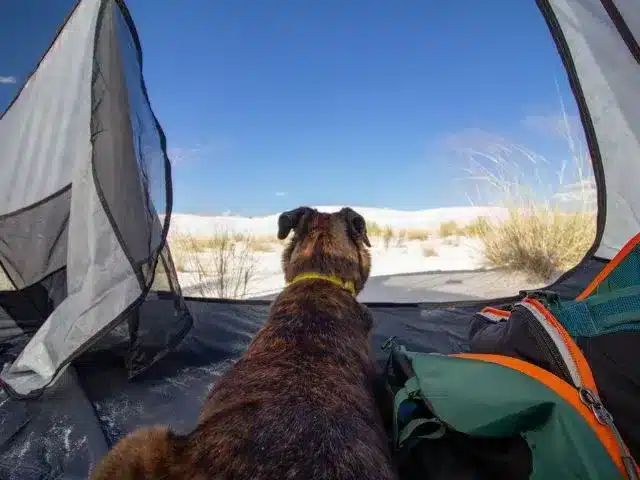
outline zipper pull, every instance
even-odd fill
[[[608,426],[612,423],[613,417],[604,406],[597,395],[591,390],[585,387],[580,387],[579,394],[581,400],[585,405],[589,406],[599,423],[603,425]]]
[[[582,402],[590,408],[598,422],[603,425],[608,427],[612,432],[620,448],[623,453],[621,457],[624,466],[629,480],[638,480],[637,473],[634,462],[615,424],[612,416],[595,392],[585,387],[579,388],[579,396]]]

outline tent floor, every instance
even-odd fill
[[[188,298],[187,304],[194,318],[194,327],[177,349],[144,374],[129,381],[122,363],[126,346],[103,343],[81,357],[64,373],[59,382],[39,399],[28,401],[15,401],[0,392],[0,478],[22,480],[46,478],[85,478],[92,467],[120,437],[139,426],[166,423],[179,432],[189,431],[195,424],[205,395],[220,376],[241,354],[244,348],[265,320],[269,305],[267,301],[238,302]],[[373,341],[378,362],[382,367],[387,357],[380,347],[387,338],[394,335],[410,349],[427,352],[451,353],[467,351],[469,321],[474,312],[489,301],[473,304],[462,304],[447,307],[423,304],[369,304],[377,323]],[[592,261],[554,288],[564,297],[575,297],[602,267],[602,262]],[[168,309],[162,296],[152,295],[147,301],[144,314],[160,317],[167,314]],[[27,339],[15,339],[0,346],[0,361],[6,362],[15,357]],[[393,283],[393,278],[383,281]]]

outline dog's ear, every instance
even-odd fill
[[[349,207],[344,207],[341,212],[344,216],[347,222],[348,227],[352,233],[360,237],[364,243],[367,247],[372,248],[367,234],[366,223],[364,217]]]
[[[278,221],[278,239],[283,240],[288,236],[291,230],[297,227],[304,214],[312,210],[308,207],[300,207],[283,213],[279,216]]]

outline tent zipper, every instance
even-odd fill
[[[621,453],[621,459],[630,480],[638,480],[637,467],[621,435],[614,422],[613,417],[603,404],[597,392],[595,381],[589,372],[589,378],[585,380],[585,372],[581,371],[579,364],[583,363],[586,371],[588,365],[581,352],[575,351],[578,347],[561,325],[557,321],[553,322],[553,314],[548,310],[546,305],[557,303],[559,306],[559,297],[553,293],[550,297],[548,292],[530,292],[520,304],[532,313],[535,320],[546,331],[541,335],[546,336],[545,344],[551,349],[553,358],[558,361],[557,366],[563,365],[570,373],[571,382],[577,390],[580,399],[591,411],[598,422],[609,429],[613,435]]]

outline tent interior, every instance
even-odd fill
[[[142,73],[142,46],[131,15],[123,0],[81,0],[53,19],[54,29],[40,34],[53,41],[0,118],[0,264],[6,278],[0,297],[0,360],[2,364],[0,403],[0,479],[85,478],[96,463],[120,437],[140,426],[165,423],[181,433],[194,427],[204,398],[216,381],[239,356],[266,319],[273,293],[246,299],[198,297],[183,293],[167,239],[173,204],[172,172],[161,122],[153,112]],[[629,0],[537,0],[536,4],[554,42],[576,102],[589,151],[597,189],[597,225],[594,243],[580,263],[545,286],[565,299],[575,298],[628,240],[640,231],[640,202],[635,181],[640,175],[640,99],[636,92],[640,74],[640,10]],[[467,352],[470,316],[485,306],[505,307],[522,297],[519,289],[498,298],[463,296],[429,288],[435,285],[460,283],[468,272],[444,273],[433,272],[375,276],[359,298],[369,306],[375,318],[374,350],[381,369],[388,358],[380,346],[393,335],[413,351],[445,353]]]

